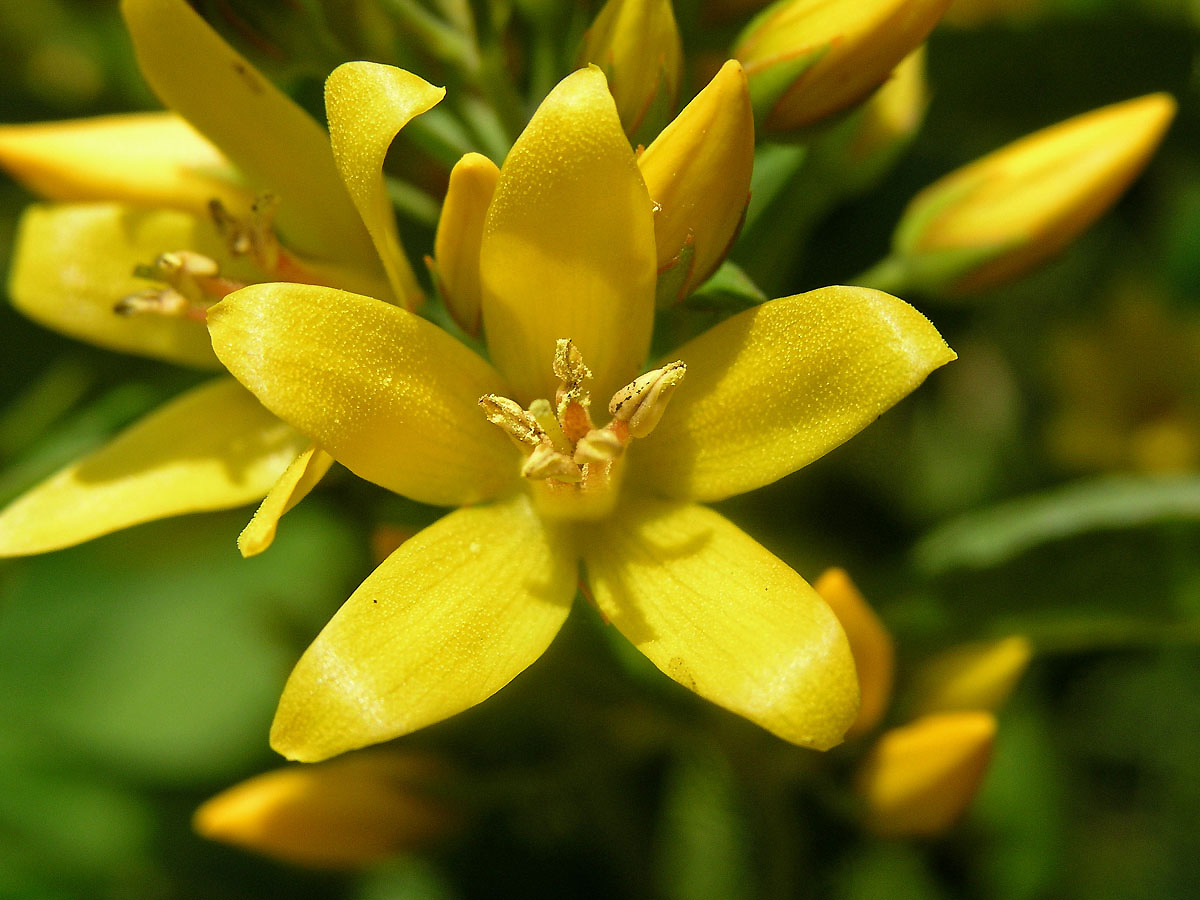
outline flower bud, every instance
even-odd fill
[[[885,733],[863,763],[857,778],[857,789],[864,805],[865,824],[872,831],[883,836],[927,836],[942,833],[956,822],[976,795],[988,767],[996,731],[996,720],[989,712],[971,711],[930,715]]]
[[[744,63],[757,120],[766,131],[785,132],[805,127],[856,104],[885,80],[900,61],[924,41],[951,1],[947,0],[780,0],[754,19],[740,37],[733,54]]]
[[[814,588],[834,612],[846,633],[859,678],[861,703],[858,717],[847,732],[847,738],[863,734],[878,724],[887,708],[891,694],[894,672],[894,647],[892,639],[881,621],[843,569],[833,568],[823,573],[814,584]]]
[[[605,72],[625,133],[635,139],[643,130],[643,126],[652,133],[667,119],[678,101],[682,72],[683,55],[681,40],[670,0],[608,0],[586,34],[580,63],[595,63]]]
[[[499,169],[489,158],[477,153],[467,153],[453,166],[435,238],[433,269],[438,289],[452,317],[468,334],[477,335],[479,330],[481,295],[479,259],[485,219],[499,176]]]
[[[258,775],[208,800],[194,813],[193,826],[200,835],[287,862],[315,868],[357,868],[376,863],[443,837],[453,828],[456,817],[452,810],[428,791],[441,776],[440,767],[430,759],[383,752],[357,754],[326,763],[292,766]]]
[[[639,167],[652,200],[656,203],[655,230],[659,275],[659,302],[664,305],[678,301],[709,276],[721,262],[738,231],[748,202],[754,153],[754,123],[745,75],[736,59],[729,62],[639,157]]]
[[[1032,644],[1023,636],[1011,636],[1000,640],[964,645],[952,648],[927,661],[914,677],[914,708],[919,713],[974,709],[996,711],[1006,702],[1029,663],[1032,655]]]
[[[873,187],[892,165],[920,128],[928,103],[928,90],[925,74],[925,49],[923,44],[902,60],[885,83],[864,103],[844,154],[841,168],[850,193],[860,193]]]
[[[238,177],[225,156],[181,118],[170,112],[105,116],[73,121],[0,126],[0,166],[34,193],[56,201],[116,201],[142,207],[179,209],[207,217],[208,204],[215,198],[243,214],[249,208],[253,194],[236,185]]]
[[[1176,103],[1168,94],[1153,94],[1092,111],[1027,136],[948,175],[919,193],[906,209],[893,237],[893,256],[904,267],[909,282],[925,290],[952,296],[976,292],[1012,281],[1067,247],[1072,241],[1113,204],[1146,165],[1175,113]]]

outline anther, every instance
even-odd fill
[[[602,429],[593,429],[583,438],[577,442],[573,458],[577,464],[600,463],[609,462],[622,454],[625,444],[611,428],[607,427]]]
[[[512,400],[492,394],[480,398],[478,402],[483,409],[488,421],[498,426],[519,443],[535,448],[549,441],[547,436],[536,418]]]
[[[567,455],[555,449],[548,441],[537,446],[525,461],[521,471],[524,477],[533,480],[552,480],[571,483],[579,483],[583,476],[581,468]]]
[[[641,438],[650,434],[659,422],[675,390],[682,381],[686,373],[686,365],[681,361],[675,361],[645,374],[615,393],[608,408],[614,419],[627,423],[630,435],[635,438]]]
[[[124,297],[114,305],[113,310],[116,314],[124,316],[147,313],[166,316],[183,317],[204,321],[207,312],[201,307],[196,307],[182,294],[172,288],[163,288],[144,291]]]

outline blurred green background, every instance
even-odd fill
[[[0,898],[294,898],[659,897],[695,900],[773,897],[1138,900],[1195,896],[1200,879],[1200,473],[1200,5],[1186,0],[1027,0],[1016,15],[938,29],[929,45],[930,106],[925,126],[879,189],[821,215],[808,240],[766,273],[774,295],[847,281],[885,254],[891,230],[908,198],[938,176],[1025,133],[1104,104],[1163,89],[1178,98],[1181,110],[1158,157],[1116,208],[1061,258],[1019,284],[955,303],[906,296],[937,324],[961,358],[843,449],[771,487],[720,505],[721,510],[812,581],[826,566],[845,566],[884,618],[900,646],[901,674],[931,652],[961,641],[1023,632],[1034,640],[1036,659],[1001,718],[996,754],[981,795],[964,823],[940,840],[884,841],[863,835],[848,812],[847,776],[860,745],[817,758],[696,701],[621,648],[583,603],[546,657],[484,706],[398,742],[445,758],[462,776],[455,802],[469,810],[456,834],[432,848],[361,873],[310,873],[202,841],[189,830],[192,809],[225,786],[281,763],[265,744],[281,684],[304,646],[372,566],[371,537],[381,525],[419,526],[435,514],[343,476],[288,516],[270,553],[243,562],[233,543],[250,510],[156,523],[60,552],[0,565]],[[4,305],[0,318],[0,503],[8,500],[196,379],[172,367],[97,350],[36,327]],[[22,122],[155,107],[136,71],[115,4],[93,0],[25,0],[0,5],[1,121]],[[360,56],[408,65],[436,80],[398,27],[397,3],[213,1],[199,7],[245,53],[311,108],[331,67]],[[31,196],[0,179],[0,259],[8,260],[16,218]],[[678,3],[687,49],[720,46],[693,3]],[[405,223],[409,250],[430,245],[418,204]],[[562,4],[563,25],[586,21],[586,5]],[[756,247],[741,243],[734,257],[752,269]]]

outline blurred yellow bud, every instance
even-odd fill
[[[624,131],[632,138],[640,134],[645,124],[655,131],[669,116],[678,101],[682,75],[683,55],[681,39],[670,0],[607,0],[585,37],[581,63],[593,63],[605,71]]]
[[[915,675],[913,684],[914,710],[919,713],[974,709],[996,711],[1006,702],[1031,660],[1033,649],[1029,639],[1018,635],[992,641],[968,644],[952,648],[928,660]]]
[[[884,625],[843,569],[834,568],[826,571],[814,582],[814,588],[830,607],[840,622],[847,636],[859,678],[861,702],[858,717],[847,732],[847,738],[863,734],[878,724],[887,708],[891,695],[894,673],[894,644]]]
[[[986,772],[995,738],[996,722],[992,714],[980,710],[930,715],[885,733],[864,761],[858,775],[857,788],[864,805],[865,824],[871,831],[884,836],[927,836],[942,833],[957,821],[975,796]]]
[[[0,126],[0,166],[37,195],[56,201],[117,201],[148,208],[176,208],[206,217],[212,199],[243,215],[253,199],[252,193],[236,185],[238,176],[222,153],[175,113],[139,113],[69,121]]]
[[[452,317],[468,333],[474,335],[479,331],[481,294],[479,259],[485,219],[499,176],[499,169],[490,159],[478,153],[467,153],[453,167],[435,238],[433,269],[438,289]]]
[[[745,66],[756,116],[765,131],[778,132],[792,131],[814,123],[855,104],[884,82],[902,59],[923,43],[951,1],[947,0],[780,0],[756,17],[739,38],[733,53]]]
[[[448,807],[424,792],[444,774],[440,766],[429,758],[383,752],[356,754],[326,763],[292,766],[258,775],[206,801],[194,814],[193,825],[199,835],[287,862],[315,868],[355,868],[376,863],[444,836],[453,827],[456,817]]]
[[[656,203],[655,230],[660,286],[659,301],[663,306],[680,300],[718,267],[736,236],[748,202],[754,153],[754,125],[745,75],[739,62],[729,59],[710,82],[639,157],[639,167],[652,200]]]
[[[858,193],[874,185],[918,131],[924,118],[929,98],[925,72],[925,48],[923,44],[903,59],[888,79],[863,105],[844,155],[843,167],[850,192]]]
[[[1116,201],[1147,163],[1160,142],[1177,108],[1171,96],[1159,93],[1101,108],[1031,134],[942,178],[914,197],[904,213],[893,238],[893,254],[905,269],[910,282],[930,292],[961,296],[1012,281],[1065,248]]]

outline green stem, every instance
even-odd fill
[[[889,256],[852,279],[850,283],[858,286],[872,288],[894,294],[903,293],[911,288],[908,268],[903,260],[894,256]]]

